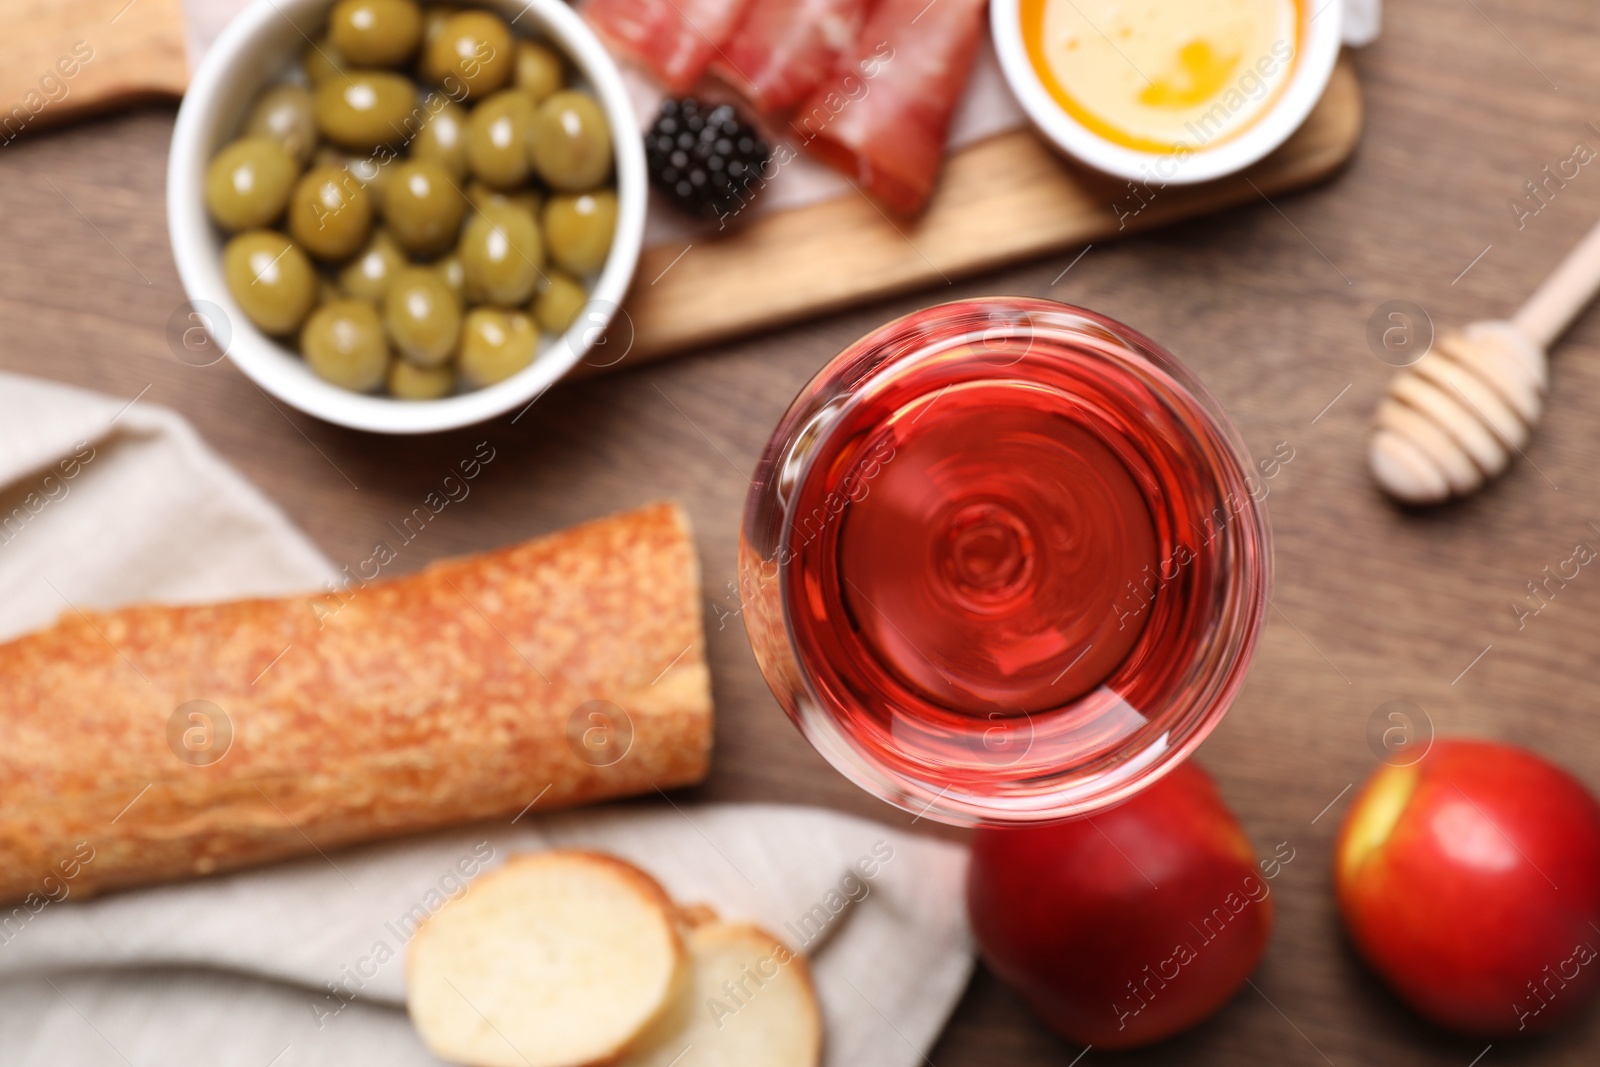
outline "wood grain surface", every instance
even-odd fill
[[[954,153],[925,212],[915,220],[893,220],[863,195],[852,195],[756,219],[728,234],[657,246],[645,251],[626,305],[634,330],[633,360],[644,361],[892,295],[943,284],[1022,259],[1148,229],[1313,184],[1332,174],[1356,150],[1362,123],[1361,90],[1351,62],[1345,57],[1336,67],[1324,95],[1304,125],[1276,151],[1240,175],[1196,186],[1150,188],[1070,164],[1030,130],[1017,130],[986,139]]]
[[[912,820],[855,791],[809,750],[766,692],[741,631],[731,585],[739,517],[750,471],[773,423],[803,381],[844,345],[888,318],[936,300],[996,292],[1051,296],[1103,310],[1158,339],[1190,363],[1226,405],[1257,453],[1287,441],[1296,456],[1269,485],[1278,552],[1274,607],[1252,675],[1236,707],[1199,753],[1264,854],[1287,840],[1296,856],[1277,880],[1278,930],[1255,983],[1200,1029],[1158,1048],[1113,1058],[1092,1050],[1078,1064],[1428,1065],[1591,1064],[1600,1045],[1600,1015],[1538,1042],[1488,1044],[1446,1036],[1413,1019],[1362,969],[1341,936],[1329,883],[1330,846],[1350,792],[1378,763],[1365,738],[1370,717],[1389,699],[1416,700],[1440,733],[1500,737],[1551,755],[1600,788],[1600,718],[1593,677],[1600,668],[1600,575],[1584,571],[1519,631],[1510,603],[1580,540],[1600,541],[1600,314],[1590,314],[1555,349],[1550,410],[1524,461],[1477,498],[1426,515],[1399,511],[1375,492],[1362,465],[1370,415],[1391,372],[1367,346],[1368,317],[1387,300],[1413,300],[1443,326],[1510,311],[1600,213],[1600,169],[1588,164],[1520,227],[1508,205],[1582,143],[1600,149],[1600,10],[1579,0],[1410,0],[1389,5],[1384,38],[1355,59],[1367,97],[1367,131],[1351,166],[1326,186],[1093,248],[1069,268],[1076,251],[838,315],[816,317],[778,333],[552,390],[521,422],[414,440],[371,437],[322,425],[272,403],[231,367],[190,368],[170,353],[164,327],[182,297],[165,238],[161,183],[173,112],[155,107],[0,147],[0,365],[178,409],[340,563],[362,559],[393,516],[407,513],[445,470],[487,436],[505,455],[403,564],[497,545],[669,495],[686,503],[699,532],[718,723],[713,777],[691,797],[818,803],[906,826]],[[929,1061],[936,1067],[1064,1065],[1083,1050],[1049,1036],[993,978],[980,972]]]

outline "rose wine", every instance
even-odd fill
[[[1110,802],[1193,746],[1225,708],[1259,624],[1265,579],[1265,530],[1239,450],[1172,361],[1131,331],[1075,310],[1041,302],[974,302],[935,309],[891,325],[846,353],[796,402],[753,486],[743,568],[752,639],[773,687],[823,754],[889,799],[954,820],[1049,817]]]

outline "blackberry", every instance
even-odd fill
[[[645,138],[650,182],[679,208],[702,219],[718,219],[736,213],[746,206],[766,183],[762,173],[771,158],[771,149],[752,125],[745,121],[730,104],[707,106],[692,97],[666,100]]]

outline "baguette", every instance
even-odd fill
[[[407,1010],[425,1045],[439,1058],[473,1067],[577,1067],[613,1061],[645,1032],[669,1004],[677,1002],[687,977],[687,955],[672,901],[650,876],[613,856],[579,851],[555,851],[513,858],[502,868],[472,882],[466,895],[447,904],[425,922],[407,949]]]
[[[403,578],[347,584],[341,591],[198,606],[136,606],[106,613],[70,611],[51,627],[0,646],[0,714],[7,742],[0,749],[0,901],[15,903],[66,877],[75,895],[200,875],[458,822],[553,808],[696,783],[708,772],[712,712],[700,609],[698,567],[685,514],[674,505],[657,505],[486,554],[437,563]]]
[[[616,1067],[814,1067],[820,1064],[823,1032],[821,1016],[808,963],[767,931],[753,925],[710,921],[689,929],[685,935],[690,957],[689,976],[675,1000]]]

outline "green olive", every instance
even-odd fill
[[[459,182],[465,178],[469,168],[466,133],[468,118],[466,110],[438,93],[433,93],[424,101],[424,110],[427,115],[412,142],[410,152],[412,158],[438,163],[455,180]]]
[[[317,86],[314,98],[314,111],[318,128],[322,135],[342,147],[356,151],[370,151],[382,144],[403,142],[407,136],[406,124],[417,104],[416,88],[409,79],[399,74],[377,71],[358,71],[341,78],[330,78]]]
[[[264,332],[273,335],[285,335],[293,332],[309,313],[317,297],[317,276],[306,254],[287,237],[275,231],[257,230],[238,234],[228,242],[223,251],[224,274],[230,291],[248,318]]]
[[[332,167],[315,167],[304,175],[296,185],[290,198],[288,217],[288,229],[291,236],[316,258],[331,261],[341,261],[355,254],[366,242],[372,226],[373,212],[372,200],[366,189],[349,171]]]
[[[317,292],[316,305],[324,304],[335,300],[342,299],[345,295],[340,289],[336,280],[329,277],[325,274],[319,273],[317,277]]]
[[[342,76],[350,70],[351,65],[327,36],[327,34],[308,44],[303,56],[302,64],[310,84],[314,89],[330,79],[343,81]]]
[[[334,45],[354,64],[365,67],[391,67],[399,64],[415,52],[422,38],[423,20],[421,8],[414,0],[339,0],[330,13],[328,34]]]
[[[491,203],[473,214],[462,235],[459,250],[468,289],[481,294],[487,302],[504,306],[522,305],[532,296],[544,261],[542,244],[534,218],[512,204]]]
[[[416,266],[406,268],[396,276],[384,299],[384,320],[388,333],[400,355],[419,366],[434,367],[447,362],[454,353],[460,335],[462,314],[461,300],[442,277],[432,268]]]
[[[387,224],[399,243],[412,254],[424,256],[438,254],[456,242],[467,205],[465,199],[443,168],[428,160],[410,160],[397,165],[384,197],[383,212]]]
[[[432,41],[450,18],[459,13],[460,9],[452,5],[436,4],[423,9],[423,41],[424,47]]]
[[[245,137],[264,136],[277,140],[302,166],[309,161],[316,147],[317,135],[311,92],[303,86],[292,84],[278,84],[265,91],[253,107],[245,122],[244,133]]]
[[[576,322],[588,300],[588,295],[581,283],[562,271],[551,269],[541,279],[531,309],[536,321],[544,331],[555,334],[562,334]]]
[[[401,158],[386,146],[381,146],[372,156],[348,161],[347,168],[370,193],[377,208],[383,203],[387,188],[396,172]]]
[[[547,97],[537,108],[530,145],[530,157],[536,171],[551,188],[559,191],[576,192],[592,189],[608,176],[612,163],[612,143],[609,129],[601,108],[592,96],[579,90],[564,90]]]
[[[530,309],[539,328],[547,333],[566,333],[582,313],[590,296],[576,277],[551,266],[539,280]]]
[[[441,87],[454,99],[482,98],[508,83],[515,64],[512,34],[503,19],[487,11],[469,10],[450,15],[428,41],[421,60],[421,70],[425,78]]]
[[[339,271],[338,282],[343,295],[376,303],[381,301],[397,274],[408,267],[408,262],[403,252],[390,234],[384,229],[376,229],[363,250]]]
[[[538,333],[531,318],[525,314],[489,308],[476,308],[467,313],[461,334],[459,364],[462,377],[473,387],[485,387],[510,377],[530,365],[536,352]]]
[[[313,312],[301,331],[300,348],[307,363],[318,376],[332,383],[357,392],[370,392],[384,382],[389,368],[390,352],[376,308],[365,300],[343,299],[324,304]]]
[[[459,255],[456,251],[451,252],[432,263],[430,267],[440,276],[455,294],[465,302],[479,302],[475,295],[471,300],[465,282],[465,272]]]
[[[602,267],[609,253],[616,225],[618,206],[615,194],[608,190],[598,192],[552,197],[545,207],[542,218],[551,259],[558,265],[579,276],[591,275]]]
[[[503,90],[489,96],[472,109],[467,128],[467,153],[472,172],[485,183],[496,188],[507,189],[525,184],[531,172],[529,141],[536,107],[532,96],[515,88]]]
[[[212,219],[229,232],[263,227],[282,215],[299,172],[299,164],[279,142],[268,137],[245,137],[224,147],[209,164],[205,176],[205,201]]]
[[[515,87],[529,93],[536,103],[544,99],[562,88],[565,83],[565,64],[560,54],[544,43],[524,40],[517,42],[513,80]]]
[[[398,399],[419,401],[439,399],[450,394],[455,386],[455,371],[450,365],[428,368],[419,367],[407,360],[395,360],[389,371],[388,384],[389,392]]]
[[[386,146],[382,146],[370,157],[354,157],[343,150],[327,145],[321,145],[315,151],[312,161],[313,167],[332,167],[347,171],[367,189],[373,200],[375,211],[381,208],[384,192],[395,170],[395,164],[399,157]]]
[[[488,203],[506,203],[518,207],[537,220],[543,207],[544,199],[540,192],[531,188],[518,189],[514,191],[496,189],[475,178],[467,185],[465,193],[471,206],[480,210]]]

